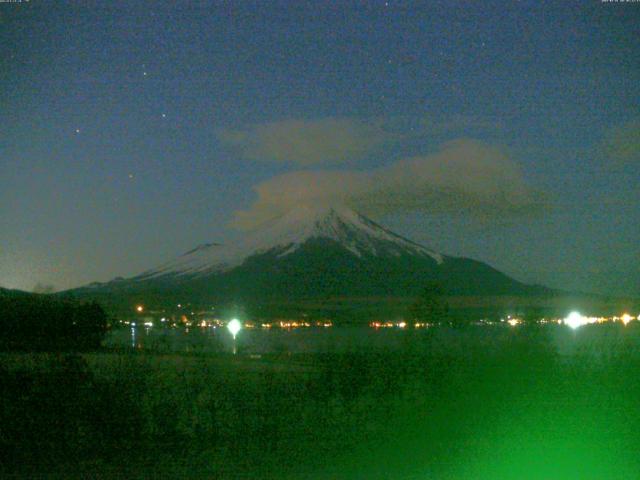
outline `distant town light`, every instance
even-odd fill
[[[583,316],[578,312],[574,311],[569,314],[564,320],[565,325],[568,325],[570,328],[575,329],[588,323],[588,318]]]
[[[240,321],[234,318],[228,323],[227,327],[234,339],[242,327],[242,325]]]
[[[627,325],[632,319],[633,321],[633,317],[627,313],[624,313],[621,317],[621,321],[622,321],[624,325]]]
[[[136,311],[139,312],[143,312],[144,308],[142,305],[138,305],[137,307],[136,305]]]

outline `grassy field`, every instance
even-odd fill
[[[206,478],[351,479],[632,479],[640,476],[640,356],[637,352],[637,325],[626,331],[602,330],[602,335],[619,335],[622,340],[607,351],[584,348],[567,355],[559,355],[545,330],[518,329],[501,337],[491,349],[470,343],[450,354],[412,347],[403,352],[265,356],[259,359],[224,355],[198,356],[99,353],[78,355],[36,354],[0,354],[0,476],[12,478]]]

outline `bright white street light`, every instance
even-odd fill
[[[228,330],[229,330],[233,337],[233,354],[236,355],[237,351],[236,340],[236,336],[241,329],[242,325],[240,321],[234,318],[227,325]]]
[[[587,319],[579,313],[574,311],[572,312],[564,319],[564,323],[570,327],[570,328],[575,329],[588,323]]]
[[[234,339],[242,327],[242,325],[240,321],[234,318],[228,323],[227,327]]]

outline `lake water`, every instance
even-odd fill
[[[235,346],[239,354],[297,353],[331,353],[395,351],[461,355],[467,354],[470,348],[487,350],[503,348],[506,342],[516,341],[530,334],[523,327],[495,326],[478,326],[466,328],[461,330],[443,327],[416,329],[387,328],[377,329],[366,326],[335,326],[327,328],[318,327],[290,329],[242,329],[235,340]],[[234,351],[234,339],[225,327],[195,327],[191,329],[146,327],[139,326],[117,329],[109,333],[104,346],[122,350],[138,350],[162,353],[183,353],[198,354],[229,352]],[[640,325],[607,324],[586,326],[574,331],[565,326],[550,325],[537,332],[535,341],[543,341],[562,355],[587,354],[594,357],[619,353],[640,353]]]

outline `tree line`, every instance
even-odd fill
[[[5,351],[9,350],[28,351],[89,351],[99,348],[108,327],[108,318],[102,307],[96,303],[80,303],[75,301],[57,299],[47,295],[24,294],[20,295],[0,295],[0,349]]]

